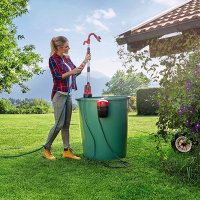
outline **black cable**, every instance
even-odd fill
[[[100,125],[102,133],[107,145],[112,153],[113,153],[118,160],[112,161],[117,163],[121,165],[119,166],[113,166],[106,164],[106,162],[105,161],[101,161],[102,164],[107,167],[112,168],[127,168],[129,165],[129,163],[125,161],[121,160],[121,159],[118,155],[112,148],[107,139],[101,122],[99,118],[99,115],[98,117],[98,121]],[[83,117],[85,121],[85,123],[93,139],[94,143],[94,154],[92,158],[94,158],[96,154],[96,143],[95,138],[91,130],[87,121],[87,115],[85,106],[85,102],[84,100],[83,112],[83,116],[85,117]]]
[[[27,152],[14,155],[0,155],[0,158],[14,158],[19,157],[30,154],[34,153],[42,149],[43,148],[50,142],[54,135],[52,135],[52,138],[48,139],[50,140],[45,143],[45,144],[38,148],[31,151],[29,151]],[[74,79],[73,79],[71,84],[69,88],[68,88],[66,101],[65,101],[62,111],[56,124],[55,128],[54,132],[55,131],[61,118],[62,114],[64,110],[64,108],[66,105],[69,95],[70,92],[72,88],[72,84],[75,82],[76,78],[79,74],[77,75],[75,75]],[[8,147],[7,149],[9,149]]]
[[[27,152],[15,155],[0,155],[0,158],[14,158],[19,157],[30,154],[34,153],[42,149],[44,146],[42,146],[37,149]]]
[[[84,100],[83,113],[84,113],[83,117],[85,121],[87,127],[92,137],[94,144],[94,153],[92,157],[93,159],[95,157],[96,153],[96,143],[95,138],[88,124],[87,120],[87,116],[85,102]]]
[[[122,165],[120,166],[114,166],[108,165],[105,163],[104,163],[107,167],[114,168],[127,168],[129,165],[129,163],[125,161],[121,160],[121,158],[113,149],[109,143],[105,134],[101,121],[98,115],[98,119],[102,132],[107,145],[108,145],[108,146],[110,150],[118,160],[115,161],[113,161],[118,163]]]
[[[49,144],[49,143],[53,137],[55,135],[52,135],[52,138],[48,139],[50,140],[45,143],[45,144],[38,148],[28,152],[18,154],[14,155],[0,155],[0,158],[14,158],[19,157],[30,154],[34,153],[40,150],[45,147],[45,146]],[[63,113],[65,105],[66,105],[68,98],[69,94],[68,92],[66,100],[63,107],[62,111],[56,124],[54,131],[55,131],[57,127]]]

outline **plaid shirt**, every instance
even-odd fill
[[[69,86],[70,88],[69,82],[69,78],[71,78],[71,76],[65,79],[62,79],[62,74],[63,74],[69,71],[69,66],[72,70],[77,67],[74,65],[69,57],[63,56],[63,59],[58,55],[55,52],[49,59],[49,66],[53,79],[53,87],[51,97],[52,100],[54,96],[57,91],[66,92],[68,92]],[[75,77],[73,74],[71,79],[75,81],[72,82],[72,89],[73,89],[77,90],[76,81],[74,80],[75,78]]]

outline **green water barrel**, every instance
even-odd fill
[[[113,160],[126,157],[127,145],[128,109],[128,96],[109,96],[107,97],[102,97],[82,98],[76,99],[79,107],[80,121],[81,132],[83,148],[83,152],[84,156],[90,159],[99,160]],[[108,101],[109,104],[108,109],[108,116],[103,118],[98,117],[97,104],[97,100],[104,99]]]

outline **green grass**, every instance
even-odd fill
[[[117,169],[106,168],[101,162],[89,160],[82,156],[81,134],[80,133],[78,112],[74,112],[71,125],[71,145],[76,153],[82,157],[81,161],[68,160],[64,160],[60,158],[62,151],[62,144],[60,134],[56,139],[53,146],[53,153],[58,159],[54,162],[44,160],[41,156],[41,151],[33,154],[22,157],[10,159],[0,159],[0,200],[42,200],[44,199],[57,200],[71,199],[76,200],[91,200],[95,199],[104,200],[106,199],[111,200],[128,200],[132,199],[137,200],[147,200],[160,199],[164,200],[177,199],[199,199],[200,195],[199,188],[182,181],[178,176],[171,175],[165,171],[162,170],[155,146],[154,138],[150,133],[155,132],[157,117],[138,117],[133,113],[129,114],[129,128],[128,133],[127,156],[125,160],[131,165],[127,168]],[[54,121],[52,113],[48,115],[0,115],[0,154],[17,154],[37,148],[45,142],[48,132]],[[8,149],[11,147],[15,147],[20,149]]]

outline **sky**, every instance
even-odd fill
[[[87,39],[88,35],[92,32],[101,37],[101,42],[97,42],[95,38],[91,37],[90,45],[92,58],[90,64],[92,70],[106,75],[111,77],[120,69],[124,69],[117,55],[118,47],[114,39],[120,34],[129,30],[139,24],[154,17],[159,14],[181,3],[185,2],[185,0],[100,0],[29,0],[28,7],[29,12],[21,17],[16,18],[14,22],[17,26],[18,34],[21,34],[25,36],[24,40],[19,41],[19,45],[33,44],[36,48],[35,52],[39,53],[43,57],[44,61],[41,65],[44,69],[48,69],[48,62],[50,51],[50,42],[53,37],[61,35],[65,36],[69,39],[70,49],[69,54],[74,64],[78,66],[84,59],[87,47],[87,46],[82,43]]]

